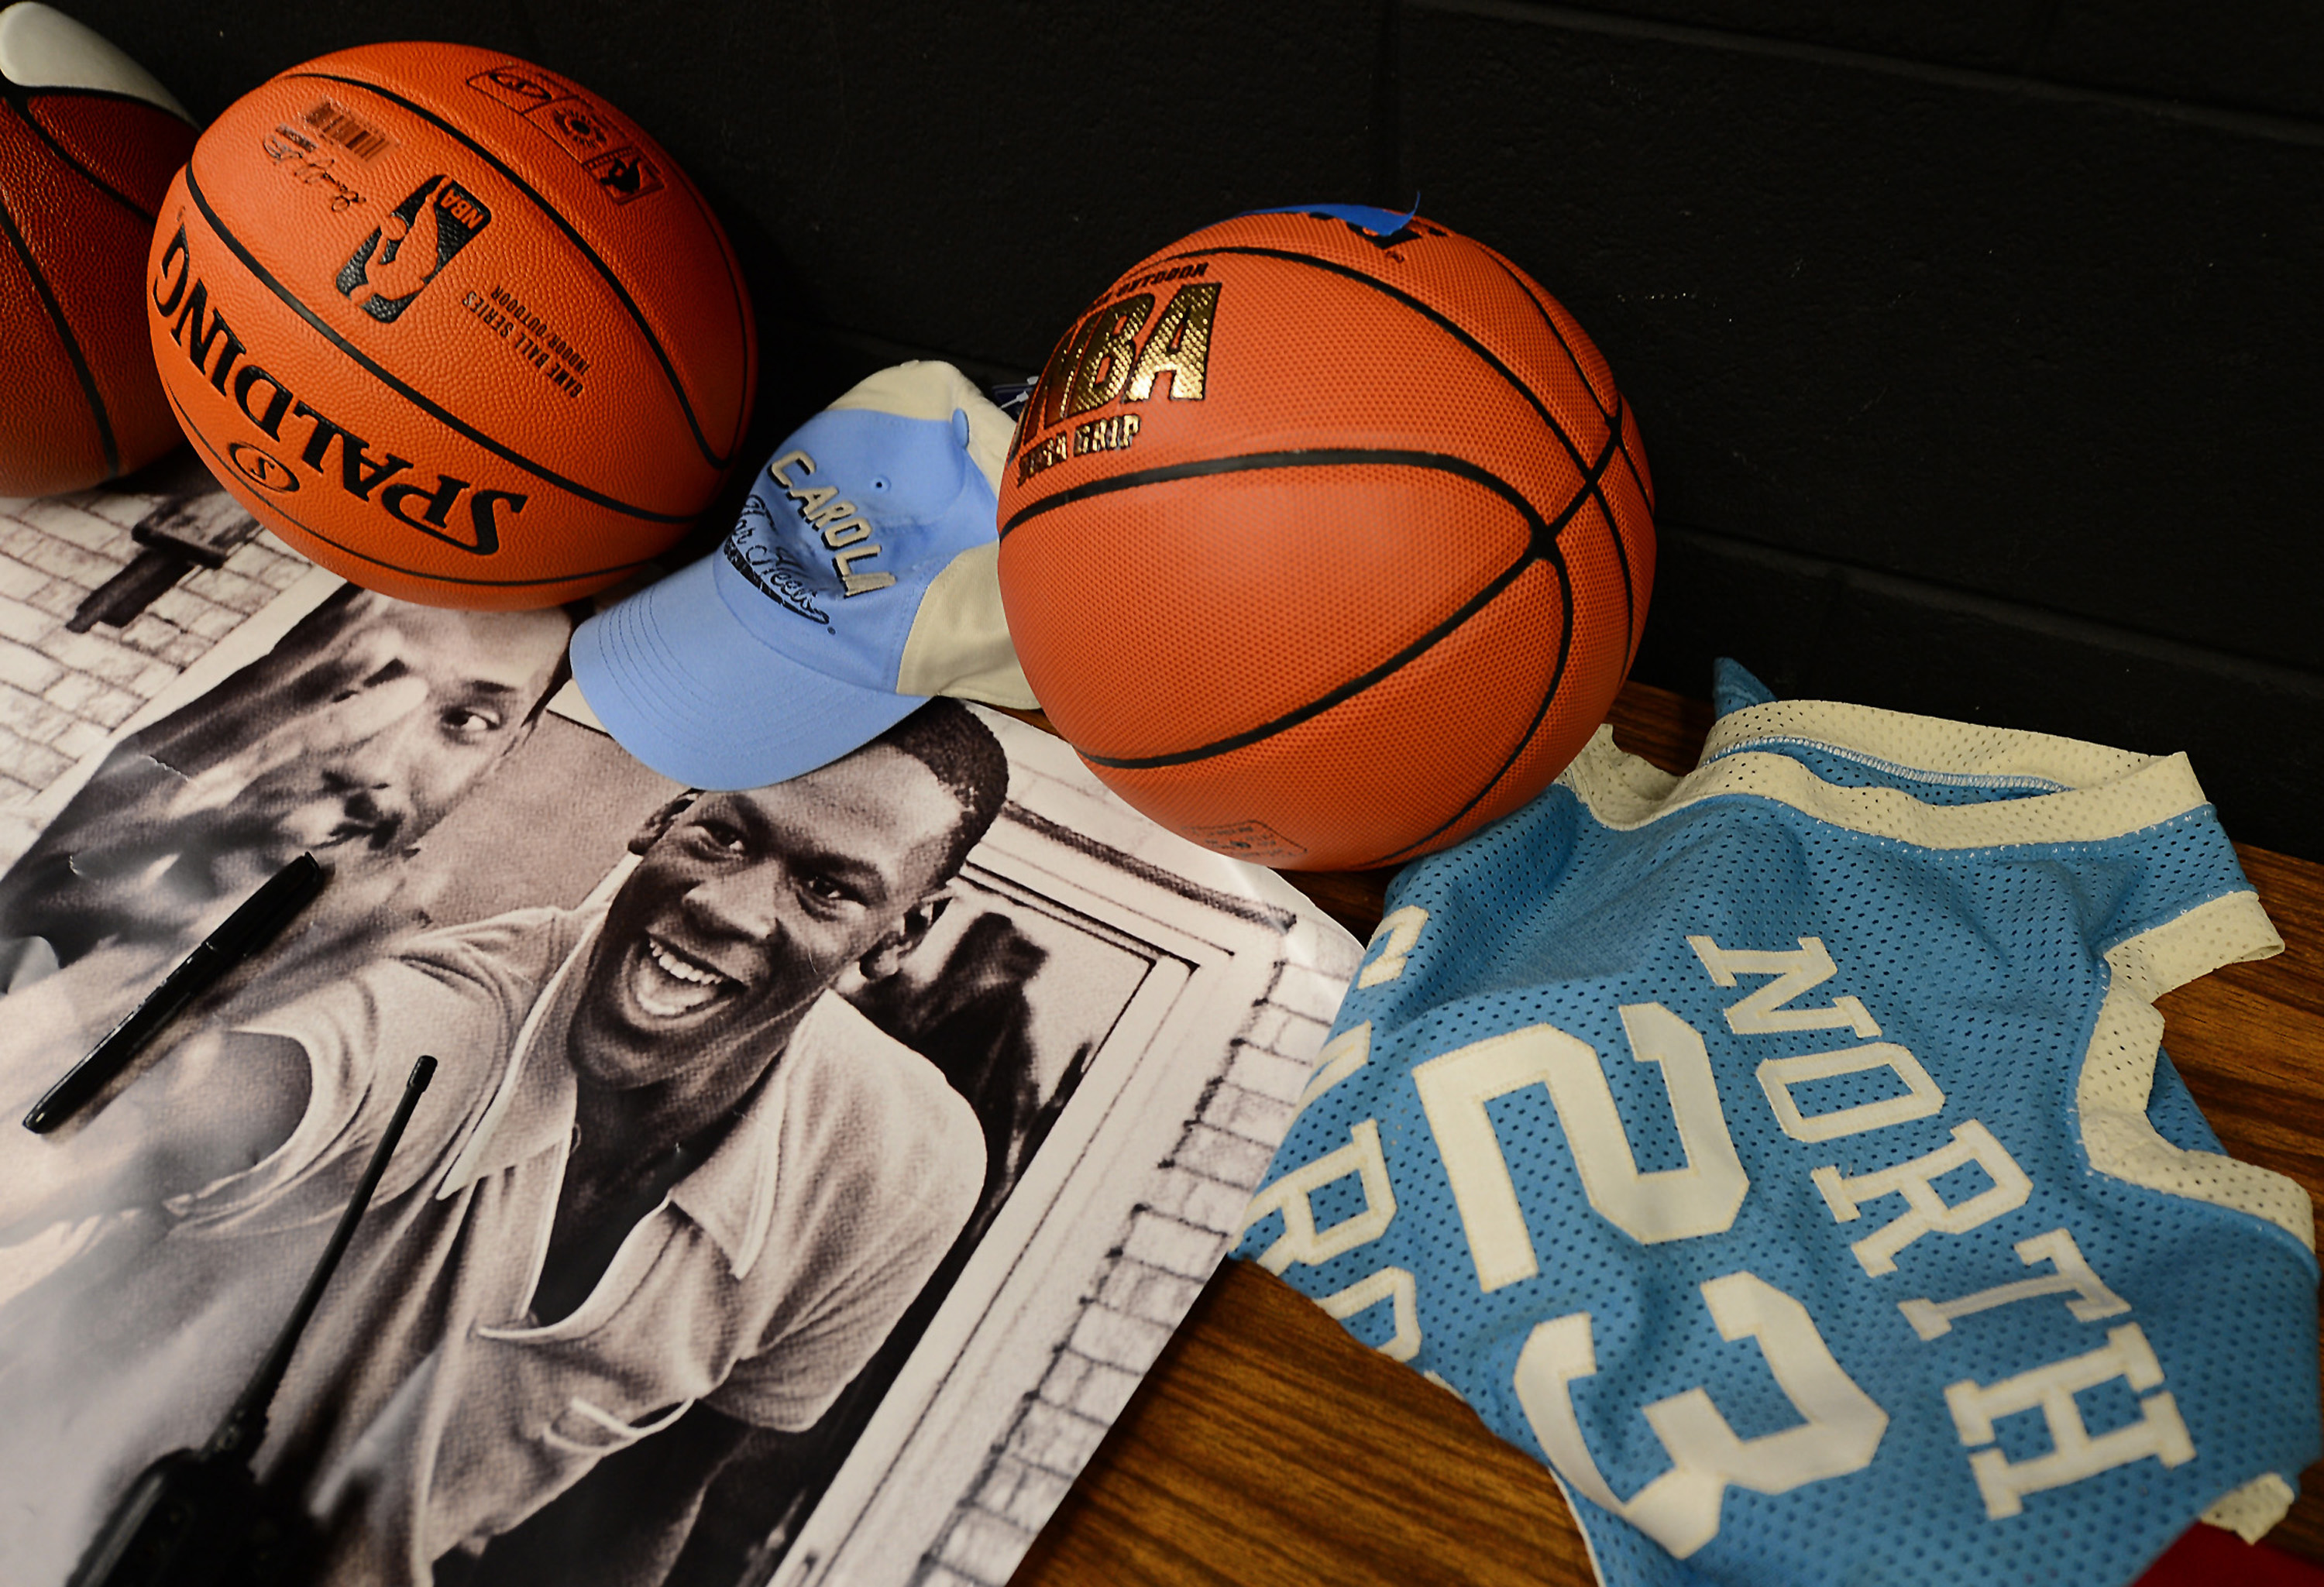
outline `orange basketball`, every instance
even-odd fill
[[[147,261],[146,315],[152,349],[178,418],[217,477],[285,542],[350,580],[413,602],[480,608],[548,606],[610,585],[673,543],[717,492],[743,436],[755,382],[754,322],[730,244],[702,197],[666,152],[617,111],[565,78],[493,51],[438,42],[349,49],[281,74],[235,103],[205,133],[168,196]]]
[[[1493,250],[1417,217],[1337,206],[1244,216],[1194,234],[1126,272],[1058,345],[1021,420],[1000,496],[1000,577],[1008,622],[1026,674],[1053,724],[1115,791],[1165,826],[1210,847],[1276,865],[1324,869],[1397,863],[1457,840],[1542,790],[1588,740],[1624,681],[1643,626],[1653,568],[1652,492],[1637,427],[1598,351],[1558,302]]]
[[[154,374],[137,307],[142,261],[169,180],[195,143],[194,125],[161,85],[102,38],[43,5],[25,3],[0,10],[0,343],[8,348],[6,373],[0,375],[0,496],[42,495],[91,486],[157,458],[181,439]]]

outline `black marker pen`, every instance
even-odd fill
[[[260,949],[318,892],[328,874],[311,853],[300,854],[263,884],[200,944],[96,1047],[46,1093],[22,1121],[35,1134],[54,1130],[121,1072],[143,1046],[199,993]]]

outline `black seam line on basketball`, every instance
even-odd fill
[[[5,199],[0,199],[0,233],[4,233],[19,255],[50,317],[59,338],[75,371],[98,434],[108,481],[121,474],[120,454],[103,398],[80,346]]]
[[[1280,468],[1381,466],[1416,467],[1451,474],[1482,484],[1517,507],[1532,530],[1534,555],[1545,555],[1586,501],[1593,497],[1603,472],[1619,448],[1611,444],[1587,470],[1579,487],[1554,520],[1545,521],[1525,496],[1499,477],[1465,458],[1444,454],[1391,448],[1322,448],[1240,455],[1190,461],[1129,473],[1075,485],[1023,507],[1002,526],[998,538],[1002,539],[1027,520],[1073,502],[1144,486],[1198,477]]]
[[[1526,729],[1496,770],[1461,807],[1427,833],[1403,847],[1371,863],[1377,864],[1397,863],[1429,844],[1462,820],[1492,792],[1527,748],[1558,694],[1572,651],[1574,606],[1571,574],[1560,553],[1545,558],[1555,572],[1560,585],[1562,614],[1561,632],[1554,669]]]
[[[698,515],[658,512],[634,506],[568,479],[528,458],[437,404],[359,351],[265,270],[208,204],[189,162],[184,172],[187,189],[210,227],[262,284],[347,357],[433,418],[504,460],[584,500],[646,521],[688,524]]]
[[[728,443],[730,457],[738,449],[745,437],[752,403],[750,399],[757,388],[757,358],[754,334],[743,336],[744,366],[742,385],[744,400],[736,405],[735,427]],[[748,328],[752,327],[752,313],[729,238],[722,251],[722,262],[736,311],[736,326]],[[714,235],[724,238],[726,235],[701,193],[686,171],[672,165],[673,187],[685,192]]]
[[[1620,525],[1614,513],[1602,484],[1603,471],[1618,454],[1637,484],[1635,465],[1622,438],[1622,423],[1628,409],[1618,392],[1606,452],[1587,489],[1606,521],[1609,536],[1621,572],[1625,599],[1625,674],[1633,661],[1642,636],[1637,621],[1637,596],[1633,570]]]
[[[1301,723],[1365,690],[1440,642],[1536,559],[1552,561],[1566,594],[1564,623],[1571,629],[1571,582],[1556,539],[1594,492],[1599,478],[1619,447],[1609,444],[1556,520],[1547,522],[1523,495],[1497,476],[1462,458],[1438,454],[1386,449],[1320,449],[1197,460],[1086,483],[1021,509],[1002,530],[1002,538],[1023,521],[1065,502],[1152,484],[1271,468],[1385,464],[1435,469],[1483,485],[1514,506],[1530,527],[1529,542],[1518,558],[1453,614],[1388,661],[1276,720],[1194,749],[1148,757],[1111,757],[1079,751],[1091,762],[1124,770],[1142,770],[1188,762],[1247,746]]]
[[[1421,466],[1462,462],[1443,455],[1403,449],[1333,448],[1289,450],[1200,459],[1133,471],[1072,486],[1024,506],[1001,526],[998,538],[1004,540],[1023,521],[1070,503],[1109,494],[1187,478],[1277,468],[1335,466],[1367,463]]]
[[[1582,453],[1538,394],[1506,364],[1457,322],[1417,297],[1349,266],[1286,250],[1240,245],[1208,247],[1167,256],[1173,260],[1226,254],[1267,257],[1338,274],[1397,300],[1434,322],[1463,345],[1524,397],[1563,445],[1576,466],[1582,466]]]
[[[1093,764],[1125,770],[1150,770],[1188,763],[1244,748],[1296,726],[1359,695],[1425,653],[1494,599],[1540,558],[1530,548],[1464,602],[1459,609],[1385,661],[1307,703],[1265,724],[1188,750],[1148,756],[1107,756],[1077,747],[1077,753]]]
[[[1450,473],[1483,484],[1517,504],[1530,524],[1544,534],[1554,535],[1568,521],[1605,463],[1584,475],[1583,487],[1554,523],[1546,526],[1536,509],[1497,477],[1464,458],[1450,455],[1402,448],[1313,448],[1249,454],[1194,460],[1133,471],[1072,486],[1022,507],[1001,526],[998,538],[1004,540],[1026,521],[1072,503],[1123,491],[1184,479],[1278,468],[1326,467],[1371,465],[1417,467]]]
[[[1642,632],[1637,612],[1638,596],[1633,570],[1621,529],[1602,490],[1595,492],[1600,510],[1607,521],[1609,537],[1622,571],[1625,597],[1625,672],[1634,660]]]
[[[1384,456],[1428,460],[1429,465],[1481,484],[1515,507],[1531,528],[1528,544],[1511,563],[1473,594],[1456,610],[1385,661],[1276,719],[1192,749],[1151,756],[1127,757],[1100,755],[1083,749],[1078,752],[1092,763],[1121,770],[1146,770],[1190,762],[1245,747],[1297,725],[1360,694],[1400,669],[1443,641],[1487,604],[1536,560],[1557,558],[1554,531],[1518,493],[1493,475],[1462,460],[1430,454],[1355,454],[1357,460],[1377,462]],[[1176,478],[1221,471],[1179,465]],[[1283,454],[1294,459],[1330,455]]]
[[[1651,515],[1655,509],[1655,494],[1650,483],[1639,467],[1636,457],[1629,453],[1626,444],[1624,450],[1625,465]]]
[[[1558,344],[1567,361],[1579,378],[1593,407],[1597,409],[1602,421],[1613,417],[1600,401],[1571,344],[1534,291],[1511,265],[1489,248],[1486,253],[1489,261],[1508,277],[1522,297],[1536,309],[1545,327]],[[1618,407],[1619,392],[1616,393]]]
[[[1623,401],[1618,391],[1608,438],[1609,456],[1601,460],[1601,466],[1589,488],[1605,519],[1610,540],[1622,575],[1625,601],[1625,635],[1636,636],[1636,599],[1631,567],[1620,527],[1604,491],[1602,481],[1604,466],[1610,463],[1610,454],[1618,453],[1628,460],[1628,451],[1622,441]],[[1626,645],[1626,658],[1635,644]]]
[[[0,100],[23,105],[37,97],[75,97],[96,99],[138,106],[156,111],[198,131],[198,127],[189,119],[147,97],[118,90],[63,85],[18,85],[0,75]]]
[[[158,211],[143,208],[112,185],[59,142],[30,110],[28,101],[11,100],[10,105],[56,157],[91,185],[136,216],[149,227],[158,222]]]
[[[1627,403],[1617,388],[1610,411],[1599,401],[1588,375],[1573,348],[1536,291],[1512,265],[1489,248],[1486,255],[1536,310],[1544,326],[1555,339],[1602,420],[1609,425],[1610,444],[1619,448],[1636,483],[1636,471],[1621,437]],[[1632,637],[1626,648],[1626,658],[1631,656],[1637,647],[1636,596],[1630,564],[1621,532],[1600,481],[1591,487],[1607,521],[1610,539],[1623,577],[1625,598],[1625,634]]]
[[[1486,249],[1487,259],[1506,276],[1528,305],[1534,308],[1543,326],[1554,339],[1609,431],[1609,444],[1620,449],[1628,466],[1628,451],[1622,441],[1622,424],[1627,404],[1617,388],[1611,411],[1600,402],[1577,354],[1534,287],[1495,252]],[[1637,647],[1637,598],[1630,563],[1619,525],[1603,492],[1603,458],[1589,489],[1607,522],[1609,535],[1622,575],[1625,601],[1626,669]]]
[[[1609,538],[1621,570],[1625,600],[1625,673],[1633,660],[1641,632],[1637,619],[1637,600],[1631,567],[1620,527],[1603,490],[1592,492],[1606,520]]]
[[[540,211],[563,231],[616,294],[656,356],[704,458],[715,468],[725,469],[732,460],[733,447],[723,457],[711,447],[670,358],[625,286],[582,236],[548,200],[501,160],[465,133],[421,106],[376,84],[337,74],[309,72],[283,73],[284,78],[308,78],[333,82],[373,93],[417,115],[464,144],[529,198]]]
[[[419,571],[366,553],[323,533],[270,501],[269,510],[306,534],[354,558],[408,577],[430,582],[488,587],[514,587],[559,584],[620,574],[645,565],[651,558],[606,567],[567,573],[549,577],[491,579],[465,577]],[[221,457],[207,438],[200,435],[172,392],[164,392],[182,428],[221,468],[242,472],[228,459]]]

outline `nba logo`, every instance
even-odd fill
[[[490,209],[460,185],[441,175],[424,180],[355,251],[336,278],[338,291],[375,319],[392,323],[445,265],[491,222]]]

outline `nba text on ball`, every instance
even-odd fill
[[[299,457],[319,478],[335,478],[349,494],[382,508],[406,526],[473,554],[488,557],[499,549],[498,514],[520,512],[529,498],[524,493],[475,488],[471,482],[438,471],[434,485],[388,482],[414,469],[412,461],[392,453],[370,456],[368,442],[297,398],[280,378],[243,356],[247,351],[218,310],[209,309],[207,285],[192,276],[185,229],[181,226],[162,254],[151,291],[152,306],[195,367],[262,433],[280,443],[285,420],[307,420],[311,427]],[[240,473],[271,494],[295,487],[295,476],[278,458],[245,443],[228,447],[229,457]],[[323,467],[335,438],[340,447],[340,469],[335,477]],[[466,535],[461,532],[451,515],[465,495]]]
[[[1204,396],[1211,337],[1222,287],[1216,282],[1197,282],[1178,288],[1141,344],[1137,335],[1153,314],[1157,299],[1143,291],[1100,308],[1075,329],[1063,355],[1052,359],[1028,401],[1018,434],[1018,484],[1021,484],[1068,457],[1126,448],[1134,442],[1139,427],[1135,414],[1102,417],[1026,447],[1025,439],[1062,422],[1114,401],[1146,401],[1164,377],[1173,401],[1200,401]],[[1141,277],[1132,287],[1182,274],[1199,274],[1208,268],[1206,261]]]

